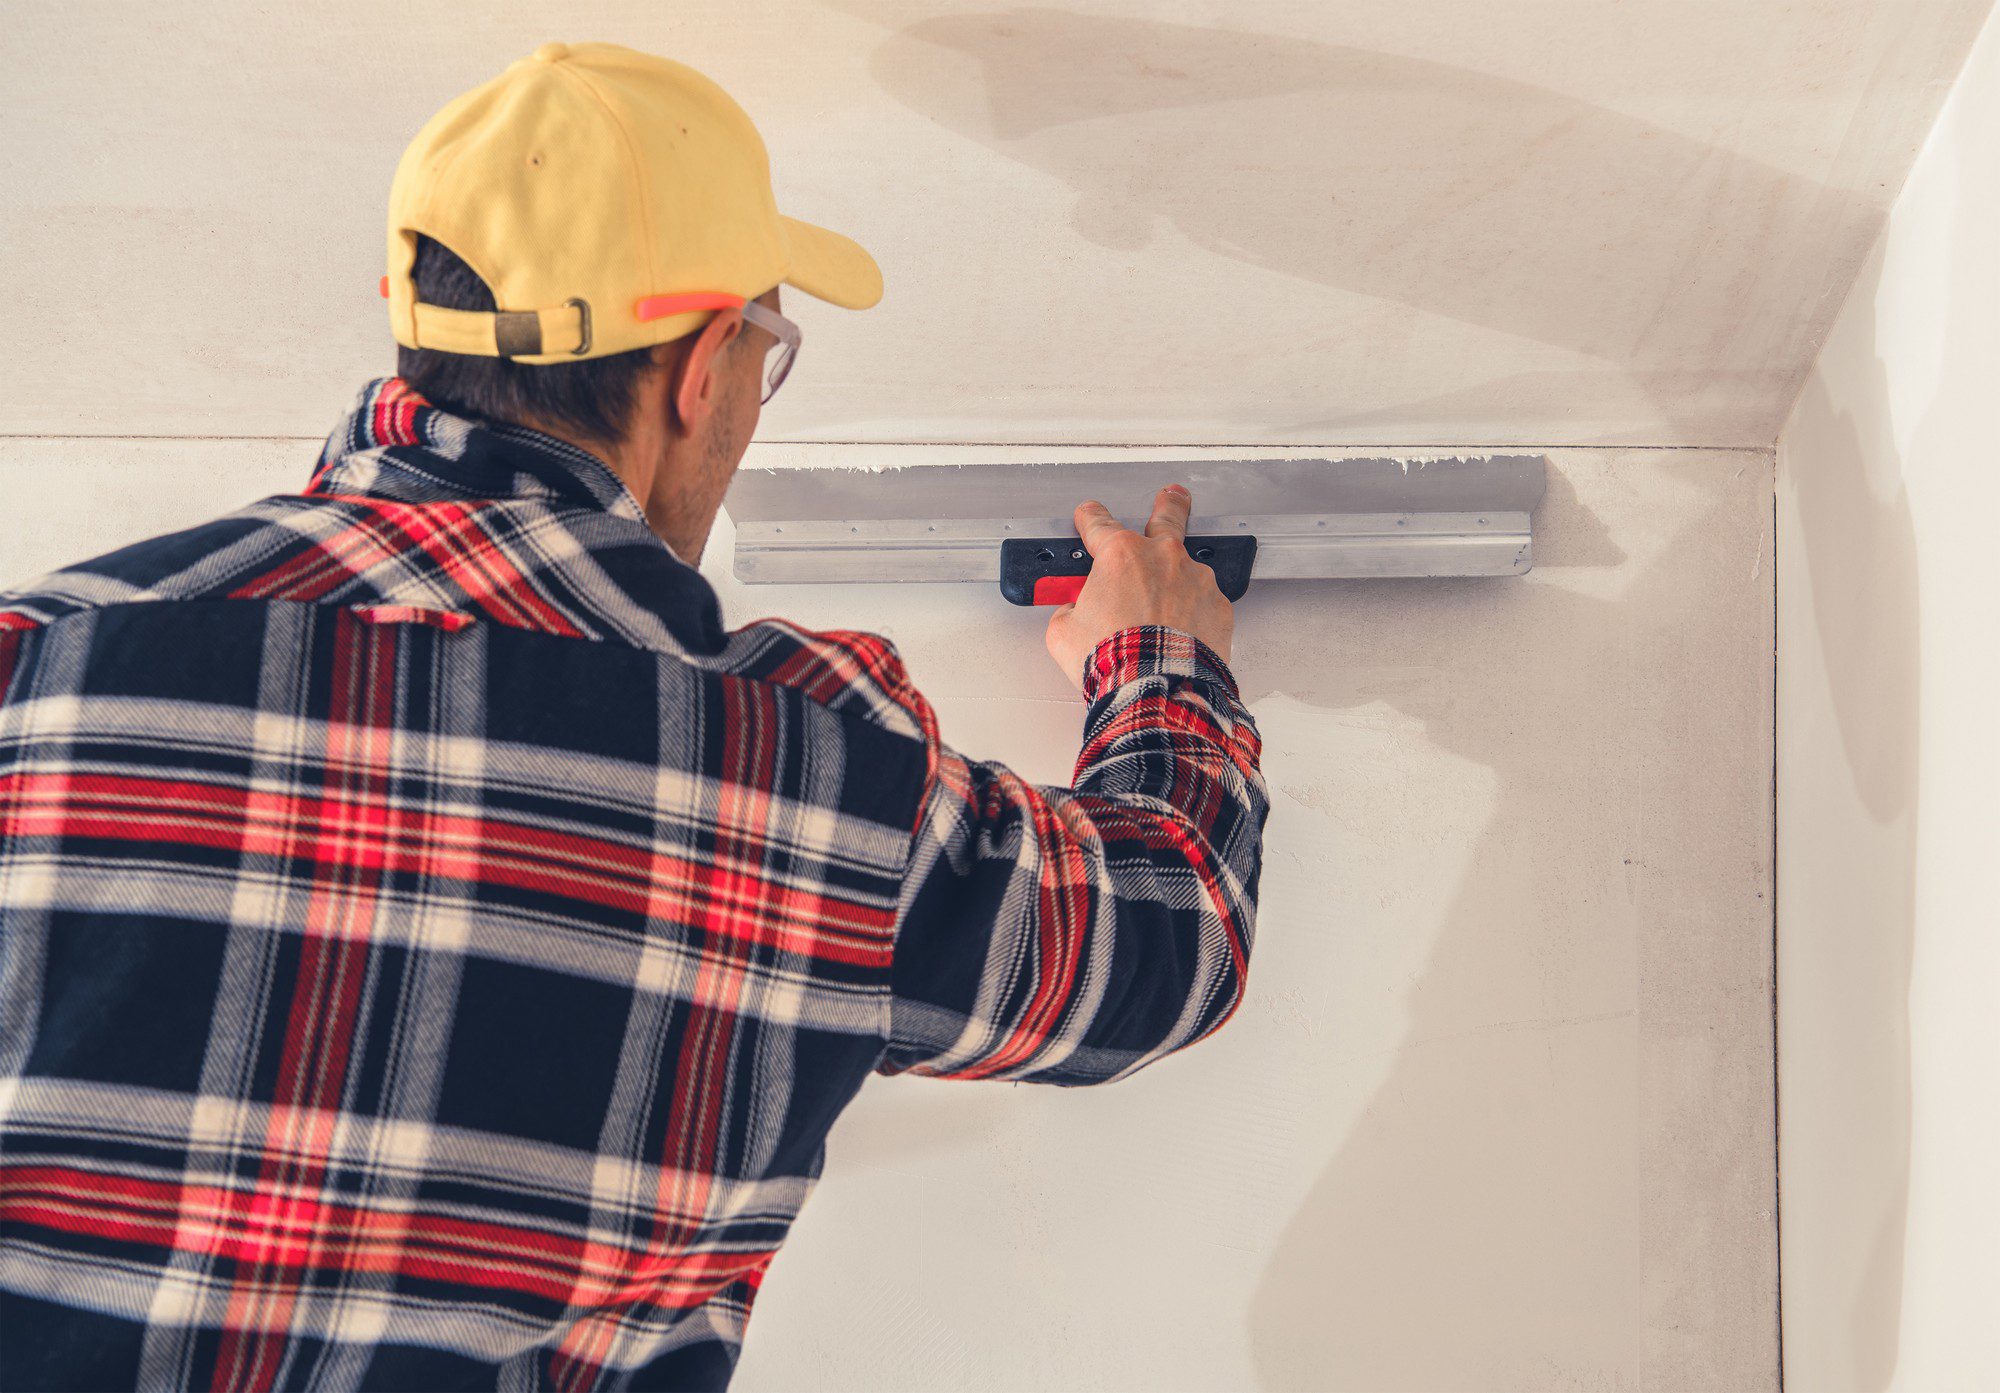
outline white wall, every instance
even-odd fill
[[[1241,608],[1236,666],[1264,735],[1274,802],[1250,992],[1236,1020],[1198,1049],[1100,1093],[875,1080],[833,1135],[826,1178],[767,1283],[742,1366],[744,1390],[1124,1389],[1773,1389],[1776,1382],[1770,952],[1771,457],[1767,452],[1555,451],[1533,574],[1522,580],[1324,583],[1255,587]],[[1041,651],[1038,620],[979,587],[745,588],[722,578],[727,611],[876,627],[896,639],[953,741],[1048,781],[1067,778],[1082,712]],[[794,462],[995,456],[990,450],[773,450]]]
[[[1768,452],[1555,450],[1532,575],[1512,580],[1292,584],[1254,588],[1240,612],[1237,670],[1263,732],[1274,801],[1250,993],[1236,1019],[1211,1042],[1106,1091],[1061,1091],[904,1078],[872,1081],[832,1138],[826,1178],[763,1290],[739,1384],[748,1393],[974,1389],[1773,1390],[1776,1380],[1770,949],[1771,457]],[[1040,620],[984,587],[747,588],[729,580],[726,528],[707,557],[733,623],[766,613],[888,632],[939,709],[947,739],[1048,782],[1067,779],[1080,729],[1081,704],[1041,651]],[[303,484],[313,442],[0,441],[0,580]],[[759,447],[765,462],[824,464],[1002,457],[983,448]]]
[[[1995,576],[2000,382],[2000,26],[1989,21],[1840,315],[1782,438],[1779,453],[1779,957],[1785,1369],[1792,1390],[1988,1390],[2000,1378],[2000,850],[2000,576]]]

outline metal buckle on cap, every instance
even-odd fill
[[[542,311],[494,311],[494,332],[496,351],[503,357],[537,356],[544,352],[540,315]],[[589,351],[592,341],[591,315],[588,302],[581,298],[571,298],[563,303],[578,308],[581,328],[581,338],[578,347],[568,351],[575,356],[582,356]]]
[[[494,318],[494,334],[496,350],[501,356],[512,357],[537,355],[541,353],[542,334],[539,312],[532,311],[496,311]]]

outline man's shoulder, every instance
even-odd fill
[[[408,608],[452,612],[501,627],[671,651],[678,641],[661,617],[660,577],[629,564],[641,526],[589,510],[559,508],[542,499],[404,501],[390,498],[303,493],[270,495],[202,523],[146,538],[0,589],[0,611],[13,613],[17,624],[47,624],[75,613],[117,605],[223,600]]]
[[[719,647],[684,644],[655,608],[661,562],[617,531],[623,563],[641,559],[656,563],[615,581],[601,564],[610,559],[588,534],[594,517],[564,518],[577,546],[551,547],[542,518],[482,517],[480,508],[454,507],[463,535],[425,531],[439,525],[430,517],[389,517],[358,500],[280,493],[187,528],[156,535],[0,589],[0,629],[41,627],[72,615],[119,605],[231,598],[344,605],[367,604],[467,612],[509,627],[651,651],[655,658],[790,689],[818,706],[916,741],[936,741],[935,714],[911,681],[894,644],[882,635],[845,629],[812,630],[780,618],[761,618],[721,635]],[[593,563],[571,576],[572,552]]]
[[[175,531],[158,534],[65,565],[33,577],[0,586],[0,613],[12,617],[11,627],[39,627],[79,613],[138,601],[201,598],[228,593],[240,574],[251,570],[250,556],[267,556],[278,542],[289,509],[285,496],[276,496]],[[232,567],[231,556],[246,558]]]
[[[781,618],[762,618],[730,632],[717,661],[734,675],[796,690],[807,699],[836,712],[858,718],[908,738],[935,743],[937,726],[932,708],[914,686],[893,643],[881,635],[855,630],[810,630]]]

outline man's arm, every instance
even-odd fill
[[[899,909],[892,1006],[882,1071],[1079,1084],[1114,1080],[1213,1031],[1240,1000],[1250,946],[1267,796],[1259,769],[1259,739],[1227,667],[1228,609],[1207,569],[1189,561],[1180,545],[1189,506],[1184,492],[1163,496],[1145,538],[1079,508],[1079,527],[1097,562],[1080,598],[1051,619],[1051,653],[1088,643],[1070,671],[1091,703],[1071,789],[1037,788],[997,764],[975,762],[937,743]]]

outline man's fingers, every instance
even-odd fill
[[[1191,495],[1185,487],[1175,484],[1161,489],[1156,496],[1144,533],[1149,537],[1167,536],[1179,540],[1185,540],[1191,509]]]
[[[1088,552],[1095,556],[1106,538],[1126,530],[1101,502],[1088,501],[1076,507],[1073,519],[1079,536]]]

